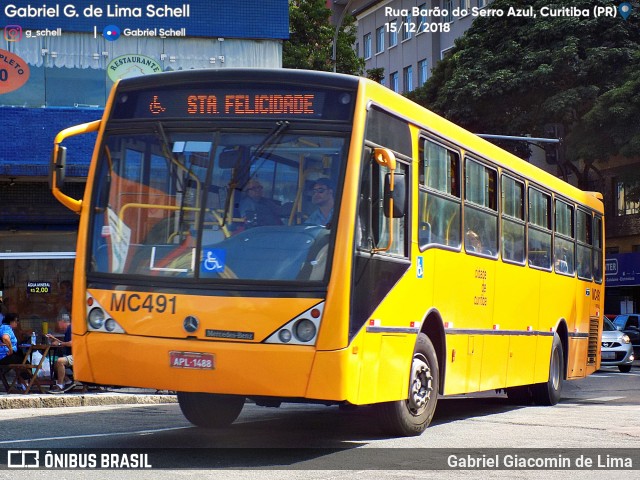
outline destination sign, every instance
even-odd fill
[[[122,93],[116,100],[111,119],[154,119],[183,118],[200,119],[235,118],[289,118],[350,120],[356,95],[343,91],[311,89],[295,86],[286,89],[276,86],[266,86],[262,88],[233,88],[191,89],[178,87],[174,89],[162,88],[137,92]]]

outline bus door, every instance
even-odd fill
[[[411,321],[420,319],[419,302],[408,302],[411,286],[403,278],[411,268],[409,253],[409,217],[407,213],[409,176],[411,142],[409,126],[404,122],[375,108],[369,112],[366,141],[362,161],[358,206],[355,225],[355,247],[352,274],[352,296],[350,314],[350,339],[361,334],[362,345],[358,403],[370,403],[404,399],[407,395],[410,370],[417,331],[409,328]],[[383,149],[395,155],[394,186],[394,211],[388,211],[389,185],[392,169],[377,162],[374,153]]]

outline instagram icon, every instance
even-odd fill
[[[4,29],[4,37],[7,42],[16,42],[21,40],[23,35],[22,27],[18,25],[7,25]]]

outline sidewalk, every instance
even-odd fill
[[[21,394],[0,392],[0,409],[31,408],[73,407],[136,404],[150,404],[177,403],[177,398],[175,394],[170,394],[166,391],[159,391],[147,389],[103,387],[99,390],[89,390],[83,393],[79,391],[70,392],[62,394],[46,394],[37,393]]]

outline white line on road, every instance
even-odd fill
[[[34,442],[42,441],[61,440],[101,437],[115,436],[156,433],[160,432],[177,430],[191,428],[195,428],[192,426],[186,426],[184,427],[178,427],[159,429],[124,432],[119,432],[95,434],[90,434],[70,436],[46,437],[40,438],[24,439],[14,440],[0,441],[0,445],[5,444],[10,444]]]
[[[604,401],[604,402],[608,401],[612,401],[622,399],[626,397],[617,396],[613,396],[612,397],[608,397],[588,398],[584,400],[593,401]]]

